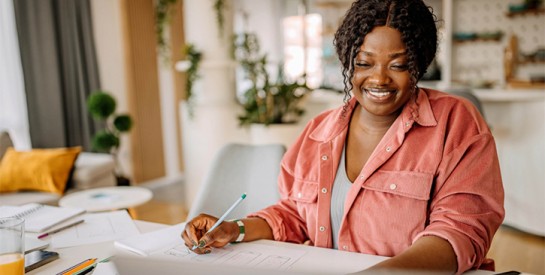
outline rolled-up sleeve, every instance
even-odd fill
[[[279,187],[281,198],[281,200],[276,204],[249,215],[251,217],[259,217],[267,221],[272,230],[275,241],[280,241],[296,243],[302,243],[309,238],[305,221],[299,214],[297,210],[296,201],[290,200],[289,195],[293,181],[293,177],[285,168],[283,164],[279,178]]]
[[[504,218],[504,210],[503,205],[504,195],[499,164],[494,140],[490,133],[484,133],[474,136],[458,146],[444,157],[440,164],[436,178],[433,199],[430,203],[429,225],[413,239],[413,242],[422,236],[431,235],[440,237],[448,241],[452,246],[457,256],[458,274],[473,268],[478,268],[484,260],[494,235]]]

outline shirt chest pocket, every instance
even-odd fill
[[[317,213],[318,184],[313,182],[305,182],[298,180],[294,181],[294,185],[289,194],[289,198],[294,201],[295,201],[299,215],[308,223],[309,222],[308,218],[315,218]]]
[[[370,235],[373,239],[385,242],[410,244],[414,236],[423,230],[428,219],[428,204],[433,183],[433,174],[407,171],[378,171],[363,184],[363,190],[359,203],[360,215],[359,219],[363,222],[363,228],[369,230]]]

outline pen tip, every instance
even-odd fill
[[[246,193],[243,193],[242,195],[242,199],[245,199],[246,197]]]

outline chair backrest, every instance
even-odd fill
[[[451,89],[447,89],[446,92],[455,95],[468,99],[474,105],[475,105],[478,110],[483,118],[485,118],[485,117],[481,101],[480,100],[471,90],[472,89],[464,88],[455,88]]]
[[[252,212],[262,209],[277,202],[280,197],[277,185],[277,181],[280,170],[280,162],[286,150],[284,146],[280,144],[256,145],[230,143],[221,148],[215,157],[210,169],[207,173],[188,214],[188,220],[193,218],[202,212],[219,217],[240,197],[242,193],[247,193],[247,198],[226,218],[241,218]]]

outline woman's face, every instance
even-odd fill
[[[397,115],[401,108],[409,99],[413,92],[414,88],[410,81],[411,77],[408,66],[406,48],[402,41],[401,34],[398,30],[388,27],[380,26],[374,28],[365,38],[359,52],[354,61],[354,71],[352,80],[354,96],[365,111],[373,115],[382,116]]]

